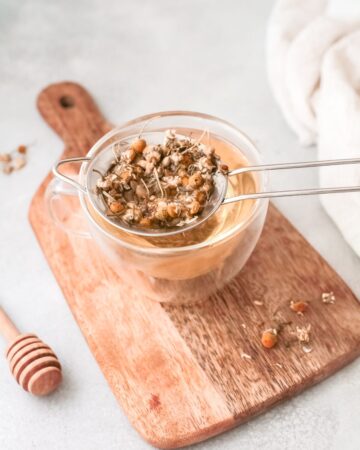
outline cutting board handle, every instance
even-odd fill
[[[37,106],[39,111],[45,120],[65,142],[65,150],[61,157],[80,156],[86,154],[93,144],[111,128],[105,120],[90,95],[83,87],[76,83],[70,82],[62,82],[50,85],[40,92],[37,101]]]

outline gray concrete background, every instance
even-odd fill
[[[52,82],[67,79],[83,83],[94,96],[104,114],[115,124],[142,114],[167,109],[187,109],[207,112],[231,121],[253,137],[267,162],[315,159],[316,149],[302,149],[284,122],[269,90],[264,69],[264,49],[265,27],[273,1],[247,0],[156,0],[151,2],[131,0],[26,1],[0,0],[0,151],[7,151],[22,143],[36,142],[29,153],[29,164],[24,170],[9,177],[0,174],[0,302],[24,330],[36,331],[45,341],[52,344],[64,366],[65,381],[57,393],[46,399],[36,399],[22,392],[11,378],[4,358],[0,358],[0,449],[5,450],[51,449],[102,450],[119,449],[134,450],[149,448],[131,427],[112,395],[84,340],[46,263],[27,221],[27,211],[31,197],[62,149],[62,143],[43,122],[35,108],[36,97],[41,88]],[[241,427],[195,447],[199,449],[315,449],[360,449],[360,360],[326,381]],[[317,198],[278,201],[277,205],[360,296],[360,262],[322,209]],[[276,186],[311,186],[317,183],[316,172],[284,174],[273,181]]]

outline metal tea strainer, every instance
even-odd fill
[[[100,173],[105,173],[114,157],[111,147],[103,150],[93,158],[83,157],[64,159],[55,164],[53,171],[55,176],[74,187],[82,193],[87,196],[93,208],[110,224],[126,232],[142,236],[155,237],[163,237],[185,232],[202,224],[215,214],[222,205],[253,199],[284,197],[352,192],[360,191],[360,186],[353,186],[321,188],[256,192],[226,198],[229,177],[250,172],[257,172],[330,166],[354,164],[360,164],[360,158],[316,161],[247,166],[232,170],[226,175],[219,172],[215,174],[214,183],[215,187],[210,199],[201,214],[193,221],[179,227],[156,229],[146,229],[126,224],[107,215],[107,207],[101,197],[96,194],[96,184]],[[80,183],[74,179],[67,176],[59,171],[60,166],[75,162],[83,162],[80,172]]]

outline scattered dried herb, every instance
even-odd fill
[[[297,338],[300,343],[309,343],[310,339],[310,336],[311,326],[309,323],[307,326],[303,327],[296,327],[296,334]]]
[[[303,315],[303,314],[308,308],[308,303],[303,301],[296,301],[298,302],[291,301],[290,304],[290,309],[297,313],[299,315]]]
[[[179,227],[189,223],[197,218],[211,197],[214,189],[214,177],[217,172],[227,173],[229,167],[220,163],[220,159],[213,147],[205,145],[198,140],[185,136],[177,136],[175,130],[166,130],[163,144],[152,145],[147,143],[145,139],[137,138],[132,143],[114,144],[113,151],[115,157],[106,173],[97,180],[97,194],[100,195],[108,208],[108,214],[128,225],[134,225],[145,228],[164,228]]]
[[[262,306],[265,304],[261,301],[256,300],[252,303],[254,303],[254,305],[258,306]]]
[[[11,159],[12,159],[10,154],[8,153],[3,153],[1,154],[0,155],[0,162],[6,163],[11,161]]]
[[[313,347],[310,345],[306,344],[302,346],[302,349],[304,353],[311,353],[313,351]]]
[[[13,170],[13,169],[12,165],[8,164],[5,164],[3,168],[3,173],[6,174],[10,174]]]
[[[12,164],[13,170],[19,170],[25,166],[26,164],[26,159],[24,157],[20,157],[20,156],[13,159]]]
[[[17,149],[10,153],[0,153],[0,162],[3,166],[2,170],[4,174],[10,174],[14,171],[20,170],[26,165],[27,161],[25,157],[27,150],[27,146],[23,145],[19,145]]]
[[[270,349],[278,343],[279,337],[281,335],[285,332],[285,328],[292,325],[291,321],[286,320],[286,314],[281,316],[278,308],[273,315],[272,320],[272,328],[264,330],[262,334],[261,341],[263,347]],[[294,336],[294,342],[300,343],[302,350],[306,353],[312,352],[312,348],[310,344],[310,336],[311,324],[304,327],[299,327],[297,326],[295,330],[289,330],[290,334]],[[294,311],[299,315],[302,315],[308,309],[308,302],[300,301],[295,302],[293,300],[290,304],[290,309]],[[291,341],[286,340],[286,335],[283,339],[283,343],[286,348],[291,348]]]
[[[26,154],[27,152],[27,147],[24,145],[19,145],[17,149],[18,153],[22,154]]]
[[[299,343],[304,353],[309,353],[312,351],[312,347],[310,344],[311,337],[310,333],[311,329],[311,325],[309,323],[307,326],[301,327],[296,327],[296,336]]]
[[[333,292],[332,291],[328,293],[322,293],[322,302],[326,304],[334,304],[336,302],[336,298]]]
[[[277,343],[278,339],[277,334],[277,330],[274,328],[266,330],[262,333],[261,342],[264,348],[270,349],[274,347]]]

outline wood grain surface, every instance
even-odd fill
[[[29,215],[35,233],[72,312],[80,327],[113,392],[133,425],[148,442],[159,448],[175,448],[203,440],[233,427],[332,374],[360,354],[360,305],[343,281],[287,220],[271,205],[261,240],[252,257],[237,278],[221,292],[201,304],[181,306],[162,305],[140,297],[135,288],[124,288],[121,276],[117,276],[94,248],[92,241],[67,235],[53,224],[44,206],[44,193],[51,174],[41,185],[32,202]],[[86,154],[93,143],[110,128],[87,93],[81,86],[72,83],[61,83],[47,87],[39,96],[38,107],[43,117],[65,141],[64,157]],[[278,346],[270,350],[263,349],[259,340],[263,329],[287,322],[280,334]],[[304,353],[293,333],[296,326],[312,326],[312,353]],[[290,301],[300,299],[309,302],[309,308],[302,317],[289,309]],[[323,304],[320,294],[334,290],[337,300],[335,304]]]

